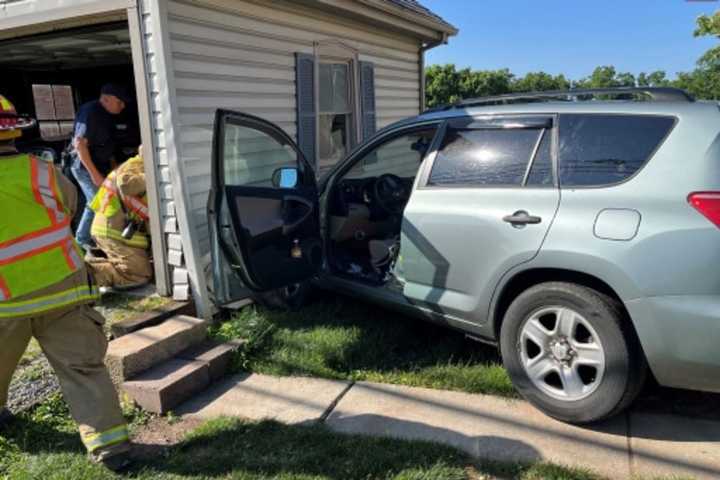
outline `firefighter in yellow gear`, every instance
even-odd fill
[[[149,238],[147,234],[148,211],[144,167],[141,147],[138,155],[128,160],[108,175],[89,207],[95,212],[91,230],[91,234],[99,249],[104,253],[105,257],[90,255],[86,256],[86,260],[97,282],[101,287],[130,288],[148,283],[152,277],[152,271],[149,254]]]
[[[6,408],[11,377],[31,338],[35,337],[58,377],[63,393],[91,459],[113,470],[123,469],[129,462],[129,442],[128,429],[120,408],[117,394],[104,363],[107,342],[103,329],[104,318],[91,306],[97,298],[97,291],[83,263],[79,248],[74,240],[70,226],[77,193],[73,184],[52,165],[31,155],[17,153],[14,142],[24,128],[34,126],[34,120],[19,116],[11,103],[0,94],[0,203],[3,209],[0,225],[0,410],[6,423],[11,417]]]

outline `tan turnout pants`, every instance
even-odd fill
[[[31,338],[35,337],[59,379],[65,399],[85,441],[99,434],[125,425],[117,394],[104,363],[107,346],[107,340],[102,328],[105,319],[89,305],[75,305],[34,317],[14,319],[0,319],[0,408],[6,405],[11,377]],[[93,453],[97,457],[112,455],[128,447],[125,443],[99,449]]]
[[[106,254],[108,258],[85,258],[88,266],[92,272],[96,282],[99,286],[110,287],[121,287],[146,283],[152,279],[152,270],[147,250],[127,246],[115,240],[98,237],[93,237],[99,248]]]

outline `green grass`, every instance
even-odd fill
[[[129,473],[130,477],[142,480],[198,479],[225,478],[252,480],[266,479],[287,480],[331,479],[348,480],[394,479],[399,480],[472,480],[498,477],[528,480],[592,480],[600,478],[584,470],[572,469],[542,463],[526,465],[475,462],[460,451],[433,443],[337,434],[320,425],[302,426],[287,426],[274,422],[251,423],[236,419],[221,418],[209,422],[191,432],[182,443],[152,456],[150,460],[138,462]],[[15,480],[43,479],[104,480],[118,477],[88,462],[63,402],[55,397],[30,412],[23,414],[0,435],[0,477]]]
[[[334,379],[362,380],[514,397],[516,394],[506,372],[502,367],[496,349],[465,338],[463,334],[386,310],[345,298],[333,297],[328,300],[318,301],[296,312],[278,312],[255,306],[247,307],[211,332],[218,339],[244,338],[249,341],[238,360],[238,368],[266,374],[313,376]]]
[[[98,306],[105,315],[108,325],[123,320],[130,318],[140,313],[156,311],[160,310],[165,306],[174,302],[169,298],[157,296],[141,297],[137,297],[120,293],[111,293],[103,296]]]

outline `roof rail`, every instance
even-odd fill
[[[614,88],[602,88],[545,91],[507,94],[462,100],[453,104],[435,108],[428,111],[436,111],[473,106],[492,105],[512,103],[530,103],[534,101],[563,100],[570,101],[575,100],[579,97],[592,97],[602,95],[646,95],[651,101],[666,102],[694,102],[695,98],[681,89],[669,87],[618,87]]]

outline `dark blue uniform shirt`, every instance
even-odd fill
[[[116,116],[111,114],[100,104],[99,100],[93,100],[82,105],[76,115],[74,127],[74,138],[87,138],[88,147],[92,160],[96,167],[103,176],[107,176],[112,171],[112,160],[114,155],[115,145]]]

